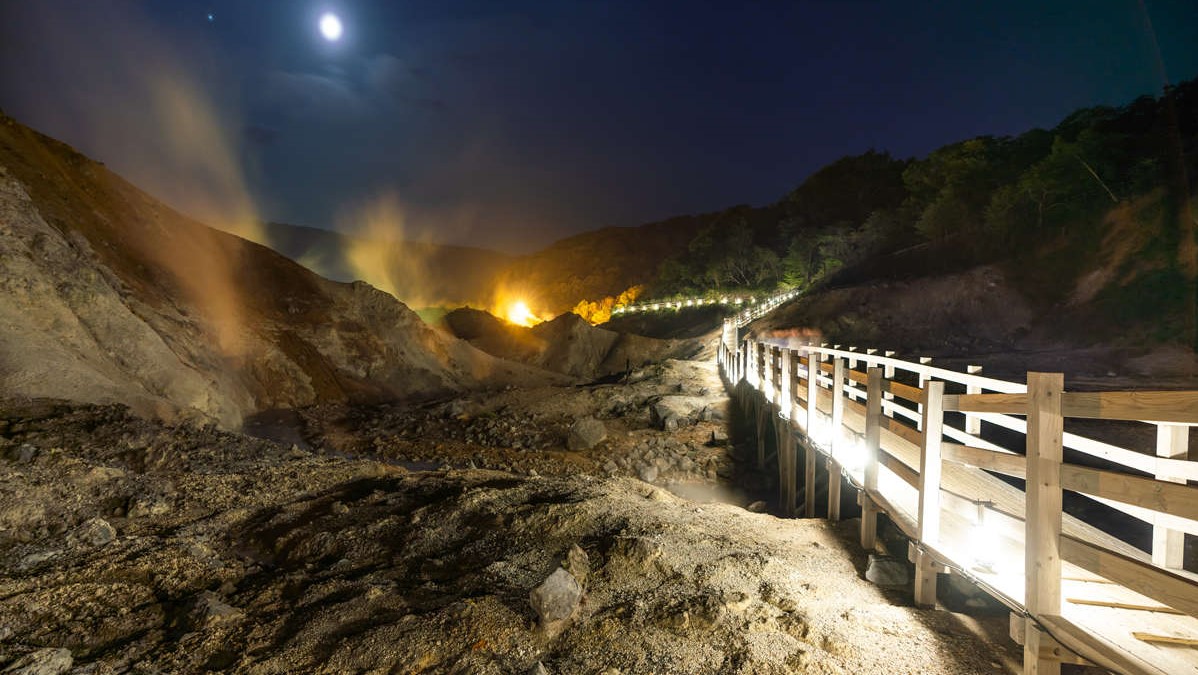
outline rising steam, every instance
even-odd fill
[[[345,258],[357,278],[391,294],[411,307],[423,307],[437,304],[445,299],[444,289],[436,288],[432,281],[435,277],[428,258],[432,248],[427,242],[415,241],[406,236],[404,211],[399,198],[393,193],[386,193],[360,206],[338,220],[338,230],[351,235],[345,251]]]
[[[37,78],[17,78],[31,109],[25,111],[44,130],[80,146],[86,153],[111,163],[114,169],[165,202],[207,224],[264,244],[264,238],[229,129],[242,128],[227,104],[218,108],[212,99],[216,87],[182,59],[170,39],[138,13],[136,4],[115,3],[16,3],[6,9],[6,19],[23,28],[14,35],[27,59],[21,67],[35,66],[65,86],[49,87]],[[226,355],[240,355],[246,334],[241,297],[235,278],[239,246],[220,233],[160,219],[145,240],[132,242],[144,257],[167,269]],[[12,79],[11,63],[4,74]]]

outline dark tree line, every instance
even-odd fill
[[[767,289],[782,284],[803,288],[872,257],[921,244],[967,253],[976,261],[997,260],[1052,239],[1097,237],[1104,215],[1114,206],[1158,193],[1169,210],[1170,237],[1179,264],[1195,267],[1187,246],[1194,222],[1189,197],[1197,173],[1195,148],[1198,143],[1198,80],[1167,88],[1160,97],[1144,96],[1123,107],[1095,107],[1075,111],[1051,130],[1035,129],[1014,137],[983,136],[944,146],[921,159],[903,160],[875,151],[841,159],[820,169],[775,205],[758,209],[742,206],[720,213],[677,255],[661,266],[654,294],[733,289]]]

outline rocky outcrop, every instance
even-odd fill
[[[197,417],[235,428],[245,415],[259,410],[331,401],[351,401],[427,395],[493,384],[543,381],[543,376],[517,364],[502,362],[426,327],[414,313],[390,296],[362,283],[342,284],[325,280],[269,249],[196,222],[166,207],[67,146],[0,116],[0,389],[9,394],[128,404],[143,415]]]

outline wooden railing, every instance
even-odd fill
[[[784,290],[761,296],[757,296],[741,293],[679,297],[646,301],[624,305],[618,305],[612,308],[612,315],[671,310],[716,305],[726,305],[738,308],[737,317],[752,315],[754,319],[762,313],[775,309],[780,303],[794,298],[800,293],[795,290]]]
[[[1044,672],[1060,667],[1060,644],[1105,667],[1133,672],[1170,672],[1172,666],[1153,669],[1150,658],[1096,628],[1070,621],[1063,610],[1062,565],[1069,565],[1155,601],[1165,610],[1198,618],[1198,576],[1183,570],[1184,534],[1198,535],[1198,486],[1198,462],[1188,461],[1188,425],[1198,424],[1198,392],[1067,392],[1061,374],[1029,373],[1026,384],[984,377],[977,366],[964,373],[934,367],[928,359],[909,361],[873,351],[737,339],[744,317],[727,320],[718,354],[721,371],[748,410],[756,408],[759,465],[765,469],[768,421],[774,421],[782,513],[814,516],[817,455],[828,463],[828,516],[839,518],[842,482],[857,490],[862,511],[860,541],[867,550],[875,548],[878,513],[885,513],[909,537],[915,570],[915,602],[923,607],[936,604],[936,573],[949,569],[965,574],[1020,615],[1031,618],[1022,625],[1026,672]],[[1072,518],[1063,533],[1063,490],[1082,494],[1152,525],[1151,557]],[[1067,417],[1143,422],[1157,427],[1155,454],[1146,454],[1063,431]],[[1023,454],[987,440],[984,423],[1024,435]],[[980,528],[1010,559],[978,562],[974,537]],[[1115,471],[1065,461],[1065,449],[1115,465]],[[803,451],[804,504],[797,504],[798,449]],[[989,474],[1000,474],[1027,480],[1023,494]],[[1154,638],[1150,631],[1132,634],[1147,645]],[[1185,639],[1165,634],[1160,640]]]

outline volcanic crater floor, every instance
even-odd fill
[[[170,426],[133,417],[120,407],[23,400],[0,401],[0,667],[31,668],[25,672],[123,673],[130,672],[656,673],[1017,673],[1019,652],[1005,637],[1006,613],[970,614],[915,609],[903,590],[883,590],[862,579],[867,555],[856,546],[856,521],[785,520],[741,508],[757,495],[725,430],[728,402],[709,362],[670,362],[629,374],[625,381],[587,386],[492,391],[418,406],[326,406],[298,411],[285,430],[301,442],[277,442],[185,423]],[[591,446],[570,437],[577,419],[600,420],[607,437]],[[690,486],[731,503],[693,501],[676,495]]]

